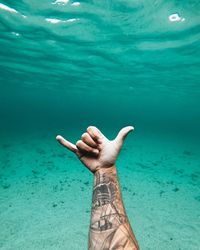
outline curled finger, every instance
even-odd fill
[[[91,153],[97,155],[99,152],[99,150],[92,147],[91,147],[85,143],[81,140],[79,140],[78,142],[77,140],[76,146],[79,150],[87,153]]]

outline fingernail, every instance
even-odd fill
[[[99,150],[94,150],[95,155],[96,154],[99,154]]]
[[[58,140],[62,138],[61,135],[57,135],[56,138],[56,140]]]

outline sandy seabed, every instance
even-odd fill
[[[0,145],[0,250],[64,250],[68,249],[77,250],[87,249],[87,239],[90,221],[90,215],[93,180],[93,176],[77,159],[74,155],[63,148],[56,142],[54,135],[45,133],[36,133],[12,138],[2,137]],[[129,137],[125,143],[117,162],[118,173],[123,197],[128,216],[142,250],[200,250],[200,195],[199,191],[200,183],[200,152],[198,147],[185,141],[174,141],[167,136],[163,138],[153,135]],[[74,135],[70,135],[70,139],[74,141],[80,139]]]

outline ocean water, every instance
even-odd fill
[[[49,1],[20,0],[14,1],[0,1],[0,234],[0,250],[82,250],[87,249],[87,241],[90,219],[93,177],[74,155],[59,145],[55,139],[56,135],[60,134],[75,143],[90,125],[97,126],[109,139],[113,139],[123,126],[131,125],[136,128],[127,138],[117,161],[118,173],[123,197],[127,213],[141,249],[148,250],[200,250],[200,226],[200,90],[200,21],[199,17],[200,1],[166,1],[160,0],[148,1],[117,1],[76,1],[65,0]]]

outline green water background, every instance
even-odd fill
[[[109,128],[128,124],[132,124],[140,130],[143,128],[146,132],[152,130],[175,134],[180,132],[184,135],[199,136],[200,113],[199,102],[200,91],[199,78],[199,60],[200,56],[199,43],[199,1],[193,1],[186,3],[179,3],[175,1],[132,1],[117,1],[113,2],[103,1],[82,1],[79,6],[73,6],[70,1],[65,5],[54,4],[50,1],[44,1],[40,4],[35,1],[16,1],[9,6],[9,1],[4,1],[3,3],[19,12],[15,13],[1,9],[1,37],[0,41],[1,71],[0,79],[1,83],[0,99],[1,127],[6,130],[10,127],[13,132],[18,126],[22,129],[43,125],[43,127],[54,125],[59,130],[59,126],[78,126],[83,127],[87,124],[94,124]],[[169,16],[174,13],[178,13],[186,21],[180,22],[169,22]],[[46,21],[45,18],[58,19],[62,21],[75,20],[70,22],[51,23]]]
[[[52,223],[66,226],[59,217],[51,203],[56,200],[51,188],[61,181],[66,162],[63,149],[59,148],[55,140],[56,134],[61,134],[75,142],[90,124],[100,128],[110,139],[114,138],[121,127],[132,124],[135,128],[134,134],[127,140],[127,145],[119,161],[120,176],[123,184],[136,190],[138,197],[134,201],[139,205],[132,205],[132,197],[125,188],[124,195],[128,211],[135,225],[136,234],[143,249],[170,249],[198,249],[198,225],[193,225],[198,219],[199,190],[200,92],[200,50],[199,1],[180,2],[176,1],[81,1],[79,5],[70,1],[65,4],[54,4],[50,1],[2,1],[1,3],[17,11],[5,10],[0,4],[0,104],[1,168],[2,219],[4,223],[4,233],[0,239],[2,249],[22,249],[22,244],[30,249],[61,249],[78,236],[74,249],[86,249],[86,232],[90,217],[78,217],[83,223],[66,237],[66,240],[61,247],[57,238],[49,244],[48,240],[40,245],[40,236],[35,236],[34,223],[43,215],[42,204],[50,208],[48,219],[55,218]],[[72,225],[76,220],[72,210],[76,208],[79,215],[89,209],[91,189],[86,189],[84,211],[79,206],[81,201],[79,196],[73,201],[72,196],[80,191],[74,183],[73,189],[64,189],[66,193],[65,210],[59,210],[60,215],[69,217],[68,225]],[[156,218],[160,228],[168,226],[168,232],[160,239],[160,230],[150,220],[145,234],[141,213],[148,213]],[[66,170],[69,177],[79,184],[78,171],[81,167],[68,157],[69,165],[78,167]],[[31,229],[28,237],[33,239],[29,244],[23,240],[18,227],[12,227],[21,223],[22,231],[29,225]],[[168,186],[174,191],[162,199],[164,184],[174,182]],[[159,218],[164,217],[169,214],[177,225],[161,222]],[[177,12],[184,21],[170,22],[169,16]],[[125,183],[123,179],[123,167],[132,167]],[[167,212],[162,214],[162,207],[153,212],[157,203],[165,205]],[[154,165],[149,169],[143,166],[151,159]],[[180,239],[188,233],[192,239],[185,242]],[[46,238],[50,227],[41,225]],[[30,199],[30,193],[36,193],[40,200]],[[92,189],[92,181],[84,171],[85,182],[89,181]],[[30,207],[22,207],[26,199],[30,200]],[[17,209],[26,211],[22,220]],[[48,22],[47,18],[61,20],[56,23]],[[69,207],[67,197],[71,197],[70,204],[74,204],[73,208]],[[146,205],[145,200],[149,197],[151,205]],[[145,196],[147,186],[152,192]],[[158,157],[162,157],[162,163],[157,163]],[[20,202],[14,205],[17,196]],[[186,218],[187,226],[181,221]],[[179,221],[180,210],[183,214]],[[153,194],[158,190],[158,197]],[[181,232],[179,240],[177,231]],[[190,203],[189,208],[184,201]],[[12,220],[7,218],[13,214]],[[155,186],[160,182],[162,186]],[[144,211],[140,206],[142,202]],[[17,195],[22,193],[22,198]],[[47,198],[43,192],[47,192]]]

